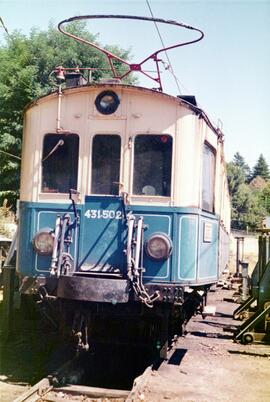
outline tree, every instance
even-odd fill
[[[95,80],[107,74],[108,64],[106,57],[95,49],[66,37],[51,25],[46,32],[33,29],[28,37],[16,31],[6,37],[6,43],[0,47],[0,152],[0,204],[6,198],[14,207],[16,198],[18,198],[21,144],[23,121],[23,108],[35,98],[45,94],[52,89],[48,79],[51,72],[57,66],[62,65],[66,67],[90,67],[103,69],[92,73]],[[70,24],[68,30],[74,34],[93,42],[97,43],[97,37],[86,30],[86,22],[80,21]],[[111,50],[123,59],[127,59],[130,52],[114,46]]]
[[[242,168],[234,163],[235,162],[229,162],[227,165],[227,170],[228,184],[230,195],[232,196],[236,193],[238,189],[241,184],[245,183],[245,174]]]
[[[250,177],[250,169],[249,165],[245,162],[244,158],[241,156],[239,152],[234,153],[233,162],[234,165],[239,167],[243,172],[245,176],[246,181],[248,181]]]
[[[251,180],[249,184],[250,189],[253,191],[261,191],[266,187],[267,183],[261,176],[257,176]]]
[[[265,209],[267,214],[270,215],[270,182],[268,182],[266,186],[264,188],[261,195],[262,201],[262,203]]]
[[[265,159],[261,153],[257,162],[253,168],[252,174],[252,178],[254,178],[257,176],[259,176],[266,180],[269,180],[270,178],[269,166],[268,165]]]
[[[267,191],[268,187],[267,181],[260,176],[257,176],[250,181],[249,185],[247,184],[250,178],[250,170],[243,157],[237,152],[234,156],[233,161],[227,164],[227,171],[229,191],[231,196],[232,212],[232,228],[245,230],[248,226],[252,230],[261,227],[263,219],[267,213],[268,201],[269,195]]]
[[[261,202],[260,193],[251,190],[247,184],[244,183],[240,185],[232,198],[232,228],[244,230],[248,227],[253,230],[258,229],[256,228],[261,227],[263,219],[266,215],[266,211],[264,207]]]

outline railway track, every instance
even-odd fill
[[[55,385],[55,378],[51,376],[42,379],[23,394],[14,400],[12,402],[63,402],[61,401],[77,402],[81,401],[86,402],[92,402],[96,401],[101,402],[107,402],[111,401],[118,402],[134,402],[140,399],[141,391],[148,378],[152,371],[151,367],[148,367],[142,375],[135,380],[132,390],[124,390],[103,388],[80,385],[67,384],[62,386]]]
[[[167,352],[167,359],[158,359],[154,361],[152,365],[147,367],[143,373],[135,379],[131,390],[123,390],[80,385],[69,384],[68,381],[70,377],[74,377],[74,373],[78,366],[79,358],[77,357],[67,362],[52,374],[42,379],[29,389],[22,395],[16,398],[13,402],[61,402],[66,401],[73,402],[77,402],[81,401],[86,402],[92,402],[96,401],[101,402],[107,402],[111,401],[118,402],[133,402],[142,400],[144,386],[145,386],[149,378],[155,370],[159,370],[160,366],[166,364],[172,357],[176,349],[177,342],[175,340]]]
[[[126,401],[130,391],[96,387],[81,385],[74,385],[73,383],[69,383],[70,381],[78,383],[84,371],[81,365],[83,364],[80,354],[65,363],[51,374],[39,381],[22,395],[15,399],[13,402],[59,402],[63,401],[76,402],[82,401],[86,402],[95,401],[106,401],[122,402]]]
[[[64,386],[56,386],[53,384],[53,380],[51,376],[42,379],[23,394],[14,400],[12,402],[61,402],[65,401],[72,402],[77,402],[81,401],[86,402],[111,402],[135,402],[144,400],[143,395],[143,390],[149,378],[153,372],[152,367],[148,367],[141,376],[137,377],[131,390],[125,390],[102,388],[79,385],[67,384]]]
[[[66,386],[56,387],[52,384],[51,379],[48,377],[44,378],[32,387],[25,393],[21,396],[15,399],[13,402],[57,402],[64,401],[75,402],[82,401],[86,402],[95,401],[107,401],[122,402],[126,401],[130,393],[130,391],[110,389],[92,387],[77,385],[67,384]]]

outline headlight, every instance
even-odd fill
[[[52,254],[54,241],[54,237],[52,233],[52,229],[46,228],[45,228],[37,232],[32,241],[33,247],[38,254],[47,256]]]
[[[148,256],[153,259],[159,261],[168,259],[170,257],[172,250],[172,244],[171,240],[166,234],[162,233],[155,233],[150,236],[146,242],[145,246],[145,250]]]
[[[95,101],[95,104],[98,111],[103,114],[108,115],[114,113],[117,109],[120,103],[119,97],[118,96],[115,92],[111,91],[102,91],[97,97]]]

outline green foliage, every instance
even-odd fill
[[[228,183],[229,191],[232,196],[236,193],[240,185],[245,183],[245,175],[242,169],[237,165],[233,162],[231,162],[227,164],[227,169]]]
[[[264,188],[261,194],[261,201],[263,205],[266,210],[267,215],[270,215],[270,182],[268,182],[266,186]]]
[[[232,207],[232,228],[244,230],[248,228],[252,230],[255,230],[261,227],[263,219],[266,215],[270,213],[270,182],[267,181],[267,164],[261,154],[257,163],[253,169],[253,175],[250,174],[250,170],[243,157],[237,152],[234,156],[233,161],[227,164],[228,184],[231,197]]]
[[[6,43],[0,47],[0,150],[16,156],[20,156],[23,124],[23,110],[27,103],[51,90],[48,78],[53,69],[60,65],[67,67],[88,67],[105,69],[93,73],[93,78],[98,79],[107,75],[108,63],[106,57],[93,48],[78,42],[60,33],[54,26],[50,25],[47,31],[32,30],[28,37],[16,31],[6,37]],[[6,198],[14,205],[18,196],[20,169],[20,161],[0,151],[0,200]],[[93,42],[97,42],[97,35],[92,34],[87,31],[85,22],[79,21],[69,25],[68,30],[74,34]],[[114,45],[113,52],[125,60],[130,53]],[[134,79],[129,78],[129,82]]]
[[[244,159],[240,154],[241,153],[237,152],[234,154],[233,161],[234,166],[236,166],[240,168],[243,173],[245,177],[245,181],[249,180],[250,176],[250,167],[246,163]]]
[[[270,176],[269,167],[265,159],[262,154],[259,157],[259,158],[253,169],[252,174],[252,178],[254,178],[257,176],[259,176],[266,180],[270,179]]]
[[[262,221],[265,216],[266,212],[264,207],[261,202],[260,193],[252,191],[248,185],[244,183],[240,185],[232,198],[232,227],[238,229],[244,230],[248,227],[252,229],[258,228],[262,225]]]

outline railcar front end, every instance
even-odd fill
[[[22,293],[39,295],[43,303],[53,300],[68,319],[78,334],[82,325],[87,328],[89,321],[99,323],[115,317],[119,319],[133,317],[157,323],[177,320],[178,333],[184,319],[182,309],[187,295],[194,295],[195,309],[201,301],[200,295],[216,282],[226,265],[229,224],[229,206],[223,150],[223,138],[219,130],[215,130],[204,112],[196,106],[195,100],[188,102],[186,98],[174,97],[149,89],[118,84],[105,83],[65,89],[41,98],[28,106],[25,116],[21,184],[19,238],[17,268],[20,277]],[[78,314],[84,318],[78,321]]]

